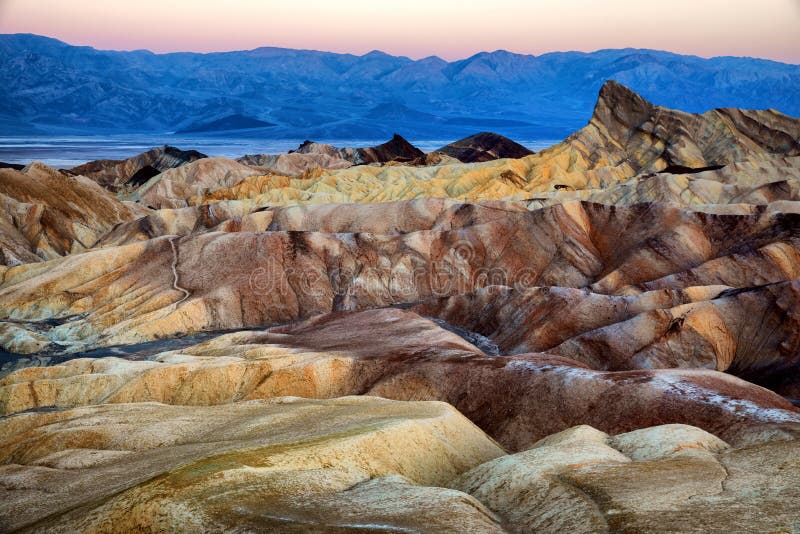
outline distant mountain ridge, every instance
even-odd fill
[[[374,51],[362,56],[314,51],[266,48],[235,52],[154,54],[148,51],[104,51],[69,45],[55,39],[27,34],[0,34],[0,132],[7,135],[39,133],[160,133],[192,129],[199,125],[226,123],[228,117],[241,117],[248,127],[239,131],[241,136],[269,138],[331,138],[346,139],[390,137],[394,132],[416,139],[456,138],[471,135],[482,128],[515,138],[560,138],[583,126],[590,117],[597,91],[610,78],[665,106],[696,113],[721,106],[754,109],[774,108],[786,114],[800,117],[800,66],[759,59],[724,57],[708,59],[650,50],[632,49],[550,53],[538,56],[516,54],[504,51],[485,52],[451,63],[436,57],[414,60]],[[258,121],[276,125],[260,128]]]

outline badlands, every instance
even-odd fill
[[[800,121],[773,110],[716,109],[699,115],[656,106],[612,80],[603,86],[589,124],[560,143],[536,154],[499,135],[482,132],[425,155],[398,135],[379,147],[349,148],[306,142],[288,155],[247,155],[235,161],[164,146],[124,161],[96,161],[65,171],[39,164],[0,171],[0,531],[79,532],[799,532],[800,521]]]

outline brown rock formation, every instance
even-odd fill
[[[187,198],[209,191],[231,187],[237,184],[247,177],[264,173],[261,171],[225,158],[203,158],[177,167],[168,169],[156,175],[145,182],[131,195],[132,199],[154,208],[177,208],[187,206]]]
[[[206,157],[205,155],[194,150],[183,151],[175,147],[165,145],[124,160],[99,160],[90,162],[65,171],[73,175],[82,175],[92,179],[110,191],[115,192],[125,189],[130,190],[143,184],[151,178],[164,171]]]
[[[180,351],[164,353],[147,362],[128,362],[115,358],[73,360],[53,367],[20,369],[0,380],[0,403],[5,414],[43,407],[104,403],[157,402],[184,405],[211,405],[288,395],[319,399],[362,393],[400,400],[441,400],[450,403],[498,441],[512,450],[522,450],[546,435],[579,424],[589,424],[612,434],[653,425],[675,423],[695,425],[738,445],[795,437],[800,431],[800,411],[775,393],[723,373],[707,370],[674,370],[607,372],[594,371],[569,358],[540,354],[529,354],[507,357],[489,356],[464,339],[411,312],[389,309],[324,315],[302,323],[265,330],[228,334]]]
[[[487,336],[498,345],[502,352],[512,354],[539,351],[563,355],[600,370],[621,370],[667,368],[709,368],[729,372],[794,398],[800,397],[800,382],[796,379],[800,365],[800,283],[793,281],[740,289],[730,289],[725,286],[698,286],[681,289],[663,289],[626,297],[599,295],[583,290],[560,288],[538,288],[517,291],[511,288],[491,287],[472,294],[454,296],[415,307],[415,311],[425,315],[439,317],[452,324]]]
[[[515,159],[532,155],[534,152],[504,136],[490,132],[481,132],[454,142],[438,149],[437,152],[443,153],[464,163],[473,163],[505,158],[511,158]]]
[[[526,212],[524,206],[518,203],[492,202],[468,205],[449,199],[430,198],[404,202],[385,203],[378,206],[367,204],[336,204],[305,206],[301,205],[268,207],[256,206],[250,201],[221,202],[186,208],[156,210],[145,217],[118,225],[98,242],[97,246],[121,245],[166,235],[190,235],[209,231],[240,232],[281,231],[310,231],[332,233],[350,233],[401,234],[425,229],[434,230],[447,230],[484,222],[497,221],[510,214]]]
[[[313,169],[343,169],[355,165],[393,163],[406,163],[425,164],[425,154],[399,135],[395,134],[392,139],[383,144],[372,147],[354,148],[339,148],[329,144],[316,143],[308,140],[304,141],[297,149],[285,154],[262,154],[248,155],[236,160],[244,164],[262,168],[265,172],[287,175],[297,175]]]
[[[662,170],[671,166],[698,168],[722,165],[737,161],[745,161],[760,153],[779,153],[791,156],[800,155],[800,143],[798,133],[798,121],[773,110],[749,111],[734,109],[719,109],[696,115],[654,106],[620,84],[610,81],[603,86],[590,125],[601,131],[605,130],[611,139],[620,140],[634,130],[639,134],[624,145],[627,154],[640,154],[637,163],[647,170]],[[656,169],[662,162],[664,167]]]
[[[94,245],[97,240],[117,224],[141,215],[147,211],[119,201],[92,181],[80,176],[71,177],[38,163],[34,163],[19,171],[12,169],[0,169],[0,260],[0,265],[17,265],[50,259],[74,252],[79,252]]]
[[[529,212],[518,204],[452,205],[443,210],[433,201],[393,206],[368,205],[342,210],[334,206],[283,209],[264,216],[260,211],[248,216],[255,229],[269,232],[197,233],[181,239],[164,237],[115,248],[102,249],[40,267],[17,267],[7,272],[0,288],[0,314],[5,318],[36,320],[44,310],[55,318],[80,317],[57,327],[49,334],[63,343],[79,346],[140,341],[181,332],[246,327],[293,320],[334,309],[347,310],[414,302],[466,293],[487,285],[589,287],[598,294],[636,293],[645,289],[675,289],[703,285],[724,285],[737,288],[797,279],[799,257],[794,252],[798,237],[798,215],[765,211],[754,215],[718,215],[685,211],[666,205],[641,205],[619,208],[593,204],[571,203]],[[38,290],[47,279],[48,293]],[[382,221],[370,228],[371,220]]]
[[[418,149],[398,134],[394,134],[390,140],[383,144],[372,147],[362,148],[356,149],[356,164],[383,163],[393,161],[400,162],[407,161],[411,161],[417,158],[424,157],[424,153]]]
[[[339,154],[330,155],[326,153],[311,153],[292,152],[284,154],[264,154],[248,155],[237,159],[238,162],[260,169],[263,174],[276,174],[290,176],[298,175],[313,169],[342,169],[350,167],[353,163],[347,159],[341,158]]]
[[[96,406],[43,413],[23,414],[0,420],[0,479],[4,498],[0,503],[4,531],[22,528],[51,531],[148,531],[197,529],[341,532],[362,529],[491,532],[604,532],[622,530],[657,530],[666,524],[688,530],[699,525],[710,531],[789,530],[797,521],[798,441],[781,441],[737,448],[698,428],[684,425],[655,426],[612,436],[588,426],[578,426],[544,438],[522,452],[507,454],[449,406],[430,402],[399,403],[370,397],[350,397],[325,401],[285,398],[208,407],[178,407],[149,403]]]
[[[665,173],[645,173],[618,184],[600,189],[586,189],[562,188],[555,191],[538,193],[530,204],[532,208],[579,199],[605,204],[628,205],[644,202],[660,202],[681,205],[704,211],[724,213],[745,213],[757,205],[766,205],[780,201],[800,201],[800,157],[766,157],[762,161],[733,163],[719,169],[681,174]],[[785,202],[780,208],[787,209]]]
[[[385,143],[373,147],[355,148],[337,148],[328,144],[321,144],[308,141],[303,142],[294,153],[305,154],[327,155],[349,161],[356,165],[375,163],[385,163],[394,161],[403,162],[408,162],[418,158],[424,157],[424,153],[418,149],[398,134],[394,134],[393,138]]]

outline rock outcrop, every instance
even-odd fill
[[[180,166],[168,169],[152,177],[138,187],[129,198],[155,209],[186,207],[187,199],[205,192],[234,186],[249,176],[260,175],[264,172],[226,158],[203,158]]]
[[[791,398],[800,398],[800,382],[796,379],[800,364],[800,353],[794,348],[800,346],[800,283],[793,281],[740,289],[710,285],[653,290],[630,296],[601,295],[584,290],[560,288],[539,288],[521,290],[505,287],[493,287],[420,305],[414,308],[418,313],[441,318],[454,325],[488,336],[505,353],[545,352],[567,356],[598,370],[622,370],[668,368],[706,368],[726,371],[775,390]]]
[[[663,425],[610,436],[589,426],[574,427],[543,439],[517,454],[508,455],[465,418],[443,403],[387,401],[373,397],[348,397],[324,401],[285,397],[217,406],[182,407],[151,403],[106,405],[13,416],[0,421],[0,479],[4,480],[1,505],[4,531],[25,528],[52,531],[144,531],[204,529],[337,532],[358,529],[491,532],[653,530],[666,524],[708,529],[718,532],[755,529],[788,530],[798,521],[796,477],[800,476],[796,441],[781,441],[747,447],[734,447],[705,431],[686,425]]]
[[[143,184],[156,175],[168,169],[173,168],[207,157],[203,154],[194,150],[185,151],[171,146],[166,145],[159,148],[155,148],[128,159],[122,160],[99,160],[90,162],[65,171],[70,174],[86,176],[112,192],[125,191],[130,191]]]
[[[362,164],[411,161],[417,158],[423,157],[424,153],[398,134],[394,134],[392,138],[385,143],[372,147],[360,148],[355,150],[355,164]]]
[[[395,162],[408,162],[424,156],[423,152],[418,149],[400,135],[394,134],[390,140],[382,144],[371,147],[353,148],[338,148],[328,144],[322,144],[309,141],[305,141],[292,153],[301,154],[311,154],[326,155],[346,160],[355,165]]]
[[[241,157],[237,161],[246,165],[258,168],[265,174],[274,174],[288,176],[299,175],[317,169],[345,169],[354,165],[400,163],[420,165],[441,164],[442,156],[427,159],[425,154],[396,133],[388,142],[373,147],[355,148],[338,148],[332,145],[305,141],[297,149],[285,154],[254,154]]]
[[[342,169],[351,167],[353,163],[346,159],[341,158],[338,154],[332,155],[325,153],[309,153],[292,152],[284,154],[263,154],[247,155],[236,160],[239,162],[257,168],[264,174],[276,174],[286,176],[295,176],[314,169]]]
[[[408,162],[424,156],[424,153],[415,147],[400,135],[394,134],[393,138],[385,143],[371,147],[351,148],[352,147],[339,148],[330,144],[318,143],[306,140],[295,150],[289,152],[286,156],[326,157],[330,160],[320,159],[321,162],[328,161],[338,166],[344,161],[354,165],[395,162]],[[250,165],[268,166],[274,156],[267,155],[249,155],[239,160]],[[325,168],[339,168],[337,167],[321,167]]]
[[[289,208],[248,214],[250,228],[231,223],[229,232],[197,232],[182,238],[166,236],[116,247],[104,248],[34,266],[19,266],[7,271],[0,287],[0,317],[32,321],[43,315],[66,320],[47,334],[78,351],[86,347],[137,342],[194,331],[248,327],[295,320],[331,310],[351,310],[415,302],[467,293],[488,285],[589,288],[596,294],[619,295],[651,290],[723,285],[738,288],[796,280],[800,261],[796,252],[799,220],[797,214],[765,211],[751,215],[715,215],[656,204],[616,207],[574,202],[529,212],[518,203],[458,204],[429,201],[382,206]],[[685,312],[677,310],[659,316],[665,327]],[[788,284],[783,302],[793,303],[793,284]],[[734,337],[742,330],[735,321],[728,326]],[[763,291],[767,303],[776,300]],[[774,309],[791,309],[789,303]],[[706,300],[719,294],[709,291]],[[39,291],[46,282],[49,292]]]
[[[92,181],[82,176],[70,177],[39,163],[33,163],[20,171],[9,168],[0,170],[0,265],[11,266],[46,260],[81,251],[93,246],[99,239],[116,225],[147,213],[146,209],[127,203],[122,203]]]
[[[800,495],[792,479],[800,475],[800,464],[796,459],[798,442],[778,442],[752,448],[734,449],[718,438],[691,426],[666,425],[610,436],[589,426],[576,427],[545,438],[526,451],[492,460],[475,468],[452,482],[451,487],[467,492],[485,504],[505,520],[504,525],[512,532],[574,532],[583,533],[612,532],[678,531],[733,532],[759,530],[790,531],[800,518],[800,511],[792,504]]]
[[[516,159],[532,155],[534,152],[508,138],[492,132],[480,132],[439,148],[437,152],[443,153],[464,163],[472,163],[507,158]]]
[[[538,192],[528,206],[532,208],[566,202],[577,199],[606,204],[627,205],[644,202],[670,203],[704,211],[720,213],[746,213],[757,206],[774,204],[775,208],[786,211],[798,211],[797,202],[800,197],[800,157],[765,156],[761,161],[734,163],[715,169],[677,174],[664,172],[640,174],[624,182],[599,189],[576,189],[566,186],[557,188],[554,192]]]

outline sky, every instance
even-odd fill
[[[758,57],[800,64],[800,0],[402,0],[395,2],[373,0],[0,0],[0,33],[34,33],[58,38],[71,44],[118,50],[147,49],[157,52],[184,51],[206,52],[251,49],[262,45],[361,54],[374,50],[417,58],[435,55],[453,61],[481,51],[506,50],[537,55],[545,52],[630,47],[658,49],[707,57],[725,55]]]

